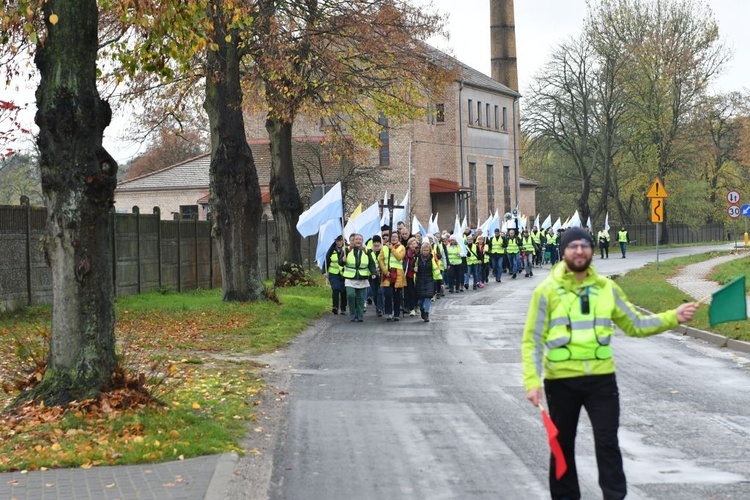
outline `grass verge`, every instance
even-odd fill
[[[660,263],[659,270],[654,263],[632,271],[621,277],[617,278],[617,282],[623,289],[632,303],[654,312],[658,312],[677,307],[681,302],[694,300],[667,282],[668,278],[675,277],[684,266],[718,257],[727,254],[722,251],[712,251],[707,253],[671,259]],[[747,322],[732,322],[720,324],[711,327],[708,320],[708,307],[703,305],[689,325],[695,328],[717,333],[733,339],[750,341],[750,332],[747,327]],[[747,276],[750,271],[750,257],[742,257],[717,267],[709,278],[723,284],[743,273]]]
[[[147,378],[147,387],[164,405],[160,407],[142,406],[120,410],[121,395],[113,394],[96,406],[81,401],[65,409],[25,406],[18,414],[0,414],[0,471],[127,464],[163,461],[231,451],[243,452],[237,444],[255,418],[264,385],[257,366],[245,358],[282,347],[330,308],[328,289],[321,287],[292,287],[276,290],[281,304],[271,302],[244,304],[221,302],[221,290],[199,291],[180,294],[151,293],[118,298],[116,304],[116,336],[123,365]],[[36,376],[37,360],[45,360],[51,317],[50,307],[37,307],[0,316],[0,379],[5,390],[0,395],[0,407],[6,407],[19,392],[11,381]]]

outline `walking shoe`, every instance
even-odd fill
[[[363,319],[361,318],[359,318],[355,321],[358,322],[363,322]]]
[[[355,317],[351,317],[350,320],[350,322],[355,322],[356,320],[356,318]]]
[[[449,289],[449,293],[454,293],[454,290],[453,289]]]
[[[367,303],[368,305],[372,305],[373,303],[373,301],[371,297],[367,299]]]
[[[342,308],[339,312],[340,315],[345,315],[346,313],[346,308]]]
[[[401,319],[397,316],[394,316],[393,319],[393,321],[398,321]]]
[[[530,276],[533,276],[533,272],[530,272]]]
[[[332,313],[332,314],[336,315],[338,314],[338,310],[335,306],[334,309],[333,307],[331,311]]]
[[[381,310],[377,310],[376,313],[378,317],[382,317],[383,314]]]
[[[430,321],[429,318],[429,312],[426,312],[424,315],[423,320],[424,322],[428,322]]]
[[[530,276],[528,272],[523,276],[528,277]]]
[[[416,316],[416,312],[415,310],[411,310],[409,313],[409,316]]]
[[[464,289],[468,290],[469,286],[469,284],[467,283],[464,284]]]
[[[462,292],[460,293],[464,292],[464,289],[463,288],[459,288],[458,291],[458,292]]]
[[[391,321],[393,321],[393,315],[388,315],[386,320],[390,322]]]
[[[512,279],[516,279],[516,273],[513,273],[512,275]]]

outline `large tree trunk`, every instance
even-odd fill
[[[303,208],[295,178],[292,151],[292,123],[269,117],[266,122],[266,128],[269,135],[271,159],[271,174],[270,179],[271,207],[276,227],[276,250],[279,264],[276,271],[276,281],[277,285],[295,284],[301,276],[302,270],[301,240],[296,225]]]
[[[98,14],[96,0],[48,0],[44,7],[46,20],[54,12],[60,21],[54,26],[47,21],[48,36],[37,48],[35,60],[41,77],[36,95],[38,110],[35,120],[40,129],[38,140],[43,193],[47,201],[48,213],[44,250],[52,271],[53,295],[52,331],[48,364],[44,379],[31,393],[21,396],[35,398],[49,404],[59,404],[94,397],[111,384],[111,376],[116,366],[114,327],[114,311],[110,216],[116,182],[117,164],[102,146],[103,131],[111,121],[110,105],[100,99],[96,86]]]
[[[258,237],[263,209],[258,178],[252,154],[246,140],[242,110],[242,91],[240,83],[240,55],[237,48],[238,38],[237,33],[232,33],[231,41],[227,41],[223,26],[221,2],[215,1],[210,11],[214,21],[216,50],[209,50],[207,58],[206,96],[204,106],[209,117],[211,136],[210,189],[209,201],[213,220],[212,235],[218,240],[223,287],[223,301],[257,301],[265,298],[263,282],[260,269]]]

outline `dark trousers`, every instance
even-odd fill
[[[394,283],[389,286],[382,288],[384,293],[384,314],[389,315],[393,314],[396,317],[400,317],[401,312],[402,294],[403,288],[395,288]]]
[[[609,242],[601,242],[599,243],[600,251],[600,258],[604,258],[606,254],[606,258],[610,257],[609,256]]]
[[[408,313],[409,312],[416,309],[417,305],[417,294],[415,281],[415,277],[406,277],[407,285],[404,292],[404,312]]]
[[[624,499],[626,495],[626,482],[617,435],[620,411],[618,391],[615,374],[597,375],[555,380],[545,380],[545,390],[550,416],[559,430],[558,438],[567,463],[567,472],[559,481],[555,477],[554,457],[550,459],[550,489],[552,500],[565,498],[576,500],[581,498],[575,461],[575,439],[581,407],[585,408],[591,421],[595,443],[595,450],[599,476],[599,484],[602,490],[604,500],[615,500]]]
[[[462,264],[455,264],[450,267],[449,271],[451,274],[451,288],[457,291],[463,286],[463,279]]]

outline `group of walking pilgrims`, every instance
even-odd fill
[[[366,305],[374,306],[377,317],[385,317],[387,321],[399,321],[402,317],[419,315],[424,322],[429,322],[431,302],[445,296],[445,292],[457,293],[484,288],[492,278],[499,284],[503,277],[513,280],[522,274],[527,278],[534,277],[534,269],[546,264],[554,265],[560,260],[559,241],[564,229],[540,231],[538,227],[523,228],[518,235],[516,229],[508,229],[507,233],[496,228],[492,234],[484,235],[482,229],[466,227],[462,235],[446,232],[424,235],[418,231],[413,234],[404,222],[400,222],[392,233],[389,225],[381,226],[381,233],[364,240],[363,235],[356,233],[350,235],[347,243],[340,234],[328,248],[323,269],[332,289],[332,313],[342,315],[349,314],[351,322],[363,322]],[[597,236],[601,258],[609,258],[610,234],[603,228]],[[629,238],[624,227],[616,234],[624,259]]]

